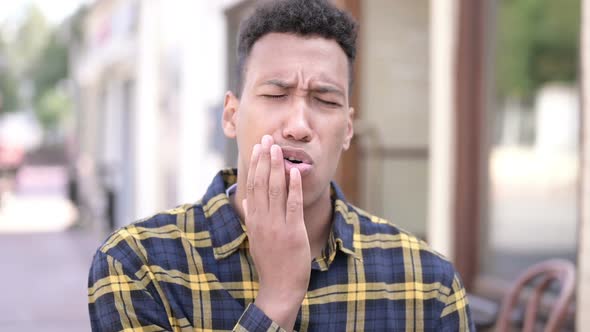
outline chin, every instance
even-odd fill
[[[329,180],[323,187],[319,187],[318,184],[320,181],[310,179],[310,181],[303,181],[303,205],[308,206],[313,204],[317,201],[321,199],[323,195],[327,192],[329,197],[330,184]]]

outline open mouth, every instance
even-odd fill
[[[292,168],[297,168],[302,176],[306,176],[312,172],[314,162],[310,155],[302,149],[285,146],[282,147],[285,167],[285,171],[288,175]]]
[[[313,161],[311,157],[302,149],[298,148],[286,147],[282,147],[283,154],[284,160],[294,164],[313,164]]]

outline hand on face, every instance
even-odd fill
[[[248,174],[246,199],[242,202],[244,211],[251,254],[259,277],[259,291],[255,303],[263,312],[285,329],[289,330],[293,328],[297,313],[308,287],[311,270],[311,256],[308,238],[303,216],[303,197],[301,175],[297,168],[290,169],[288,191],[286,182],[284,161],[281,148],[274,144],[271,136],[265,134],[260,144],[256,144],[252,153]]]

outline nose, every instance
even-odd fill
[[[306,98],[297,98],[299,100],[289,112],[283,126],[283,137],[289,140],[307,142],[311,141],[313,135],[313,131],[310,125],[308,117],[309,115],[309,108],[307,104]]]

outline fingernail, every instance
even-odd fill
[[[260,148],[260,144],[256,144],[253,148],[252,155],[253,157],[257,157],[259,153]]]
[[[262,145],[265,147],[270,147],[272,140],[271,136],[268,135],[264,135],[262,138]]]
[[[270,151],[271,153],[271,160],[277,160],[278,158],[278,152],[279,148],[278,145],[273,144],[271,147]]]

